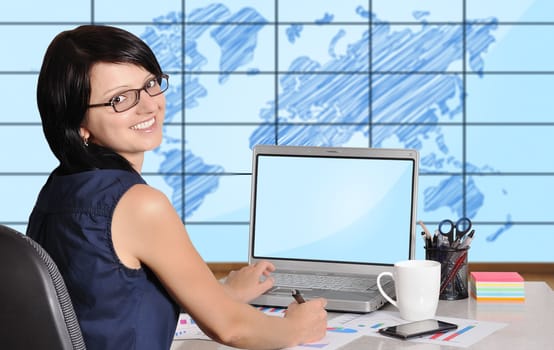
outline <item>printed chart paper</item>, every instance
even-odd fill
[[[185,313],[181,313],[179,317],[175,333],[174,340],[181,340],[194,339],[201,340],[212,340],[208,336],[204,334],[193,319],[189,315]],[[257,309],[267,314],[272,316],[283,317],[286,309],[282,308],[257,307]]]
[[[504,323],[488,322],[466,319],[436,316],[437,319],[456,324],[458,328],[454,330],[405,340],[409,342],[424,343],[460,347],[468,347],[476,343],[482,339],[507,325]],[[362,335],[386,338],[390,338],[378,333],[379,329],[384,327],[407,323],[408,321],[401,319],[398,312],[380,311],[376,311],[368,314],[343,314],[329,321],[329,327],[351,332],[353,334],[358,333]]]
[[[317,342],[298,345],[288,349],[299,350],[314,349],[335,350],[362,336],[380,337],[386,339],[391,338],[379,334],[378,330],[384,327],[407,323],[408,321],[401,319],[398,312],[378,311],[366,314],[342,314],[328,321],[327,335]],[[507,325],[503,323],[483,321],[438,316],[437,319],[456,324],[458,328],[454,330],[406,340],[407,342],[435,344],[466,348]],[[189,339],[210,340],[200,329],[191,317],[187,314],[182,313],[179,318],[174,339],[179,340]],[[272,316],[283,317],[286,310],[282,308],[257,307],[261,311]]]

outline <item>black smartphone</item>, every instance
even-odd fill
[[[422,336],[439,332],[445,332],[449,330],[456,329],[458,325],[434,319],[428,319],[392,326],[386,327],[379,329],[379,333],[385,335],[405,339]]]

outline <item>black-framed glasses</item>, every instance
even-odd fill
[[[111,98],[109,102],[105,103],[93,104],[86,106],[89,108],[110,106],[118,113],[126,111],[137,105],[140,100],[140,93],[144,90],[149,96],[153,97],[161,94],[167,90],[169,85],[168,82],[168,74],[163,74],[153,78],[146,83],[142,88],[126,90]]]

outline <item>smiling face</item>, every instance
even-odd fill
[[[159,146],[162,140],[162,129],[165,113],[165,95],[161,94],[153,97],[148,95],[145,90],[141,90],[139,104],[121,113],[116,112],[111,106],[89,108],[80,129],[81,136],[88,141],[113,150],[128,160],[139,173],[141,169],[145,151],[151,150]],[[140,89],[153,79],[154,75],[143,68],[132,64],[102,63],[94,64],[90,72],[90,82],[91,90],[89,104],[107,103],[113,98],[130,89]]]

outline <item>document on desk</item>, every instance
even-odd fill
[[[409,322],[400,318],[399,313],[390,311],[376,311],[366,314],[354,314],[346,313],[329,320],[326,336],[318,342],[299,345],[288,349],[297,350],[315,348],[329,350],[335,350],[362,336],[380,337],[386,339],[392,339],[377,333],[380,328]],[[436,316],[438,319],[458,325],[457,329],[447,332],[406,340],[408,342],[435,344],[466,348],[476,343],[482,339],[507,325],[502,323]],[[211,340],[200,329],[191,317],[187,314],[182,313],[179,318],[174,339],[179,340]],[[283,317],[285,312],[284,308],[258,307],[259,310],[271,316]]]
[[[406,340],[408,342],[425,343],[458,347],[466,348],[474,344],[498,330],[508,325],[502,323],[436,316],[437,319],[456,324],[458,328],[454,330]],[[344,331],[349,330],[353,334],[391,339],[378,333],[378,330],[383,327],[392,326],[409,322],[400,318],[399,312],[381,311],[376,311],[368,314],[342,314],[330,320],[328,326],[329,328],[328,333],[335,329]]]
[[[193,340],[191,339],[204,340],[210,340],[210,338],[206,335],[204,333],[198,326],[194,320],[189,315],[185,313],[180,313],[175,333],[174,339],[181,339],[183,340],[188,339]]]
[[[329,329],[325,337],[321,340],[317,342],[299,345],[288,349],[295,350],[303,350],[315,348],[329,350],[335,350],[342,346],[363,335],[360,333],[353,333],[348,329],[344,329],[332,328],[334,329]],[[210,340],[210,338],[204,334],[192,318],[187,313],[181,313],[178,322],[175,333],[174,340]],[[271,316],[283,317],[286,309],[282,308],[258,307],[259,310]]]
[[[175,340],[212,340],[208,336],[204,334],[193,319],[189,315],[185,313],[180,313],[174,337]],[[261,307],[257,307],[257,309],[271,316],[283,317],[286,309],[282,308]]]

